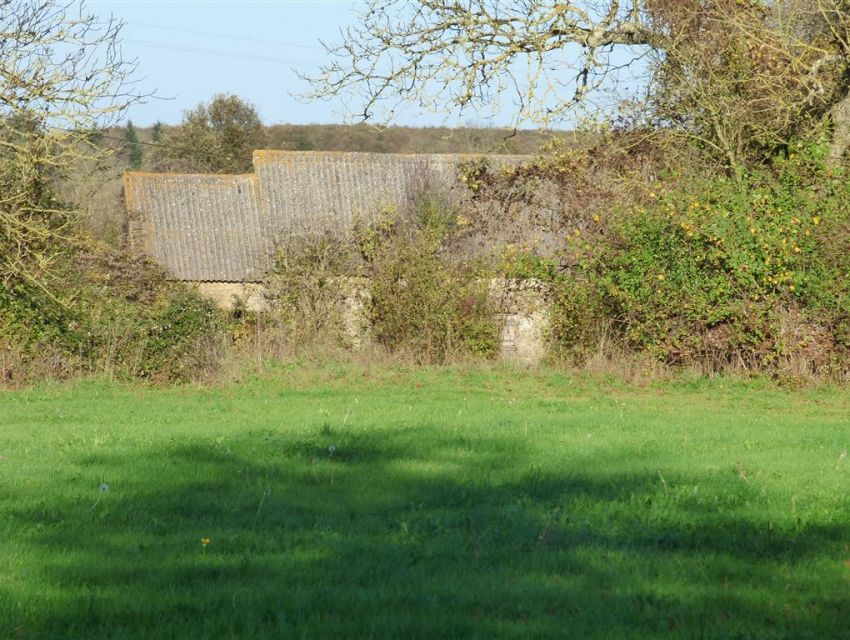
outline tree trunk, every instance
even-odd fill
[[[841,163],[846,152],[850,146],[850,91],[841,100],[834,105],[830,112],[833,125],[833,130],[828,159],[829,163],[834,166]]]

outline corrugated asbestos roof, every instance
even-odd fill
[[[137,249],[151,255],[177,279],[191,281],[223,281],[238,282],[260,280],[267,268],[270,240],[259,204],[256,176],[250,175],[186,175],[127,173],[125,177],[125,196],[132,245]]]
[[[275,151],[262,150],[254,153],[255,175],[188,175],[129,172],[125,174],[125,196],[132,246],[156,258],[177,280],[245,282],[260,281],[270,266],[275,242],[290,236],[326,230],[350,229],[356,219],[366,217],[385,206],[402,207],[419,193],[436,190],[454,192],[461,198],[465,192],[458,180],[458,163],[481,156],[426,154],[397,154]],[[528,158],[524,156],[489,156],[492,165],[515,164]]]

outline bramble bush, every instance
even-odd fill
[[[223,335],[222,317],[212,304],[178,283],[168,281],[161,270],[145,259],[130,256],[80,237],[62,253],[57,255],[50,272],[50,289],[18,279],[11,279],[8,286],[0,289],[0,348],[4,355],[0,380],[20,382],[43,377],[63,378],[83,374],[99,374],[124,379],[145,379],[163,381],[184,381],[195,377],[214,365],[216,348]]]
[[[770,166],[741,172],[737,177],[672,177],[649,184],[638,203],[617,209],[590,244],[578,233],[568,235],[568,252],[577,263],[556,276],[552,339],[560,353],[579,357],[599,340],[593,333],[600,325],[615,329],[628,349],[649,353],[670,364],[698,365],[713,370],[734,367],[779,373],[845,373],[850,365],[850,191],[845,172],[825,166],[825,145],[798,143]]]

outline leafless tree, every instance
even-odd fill
[[[613,70],[615,47],[625,47],[631,55],[622,65],[646,53],[649,47],[661,47],[660,36],[647,28],[639,0],[602,2],[587,1],[574,4],[539,0],[502,1],[498,0],[370,0],[360,17],[360,23],[343,32],[341,44],[328,47],[333,59],[314,80],[315,96],[353,94],[362,104],[361,116],[389,119],[404,102],[436,113],[470,109],[497,112],[499,97],[509,92],[517,99],[517,115],[548,123],[563,116]]]
[[[390,120],[405,105],[432,112],[455,113],[470,109],[498,114],[502,97],[513,95],[517,120],[526,119],[545,125],[570,117],[600,91],[614,90],[623,71],[646,70],[654,121],[700,139],[728,164],[736,164],[745,153],[751,134],[762,144],[781,144],[815,119],[830,124],[834,133],[832,155],[838,159],[850,144],[850,36],[850,11],[845,0],[474,0],[368,0],[358,24],[341,33],[341,43],[327,47],[332,59],[312,80],[312,98],[344,97],[357,103],[354,109],[364,119]],[[747,122],[736,131],[727,128],[744,115]]]
[[[58,0],[0,0],[0,188],[0,279],[9,287],[16,278],[43,288],[43,277],[62,242],[71,211],[53,196],[52,184],[74,163],[94,161],[105,151],[96,144],[98,132],[122,119],[130,105],[143,98],[133,80],[136,63],[122,59],[119,37],[122,25],[115,19],[100,19],[79,2]]]

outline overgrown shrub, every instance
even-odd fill
[[[105,374],[123,379],[138,378],[165,381],[182,381],[195,377],[214,364],[216,349],[222,337],[222,319],[210,302],[194,294],[179,283],[169,282],[161,271],[150,262],[77,238],[75,243],[57,257],[50,270],[49,288],[19,279],[10,280],[10,286],[0,289],[0,347],[5,353],[0,379],[16,382],[48,376],[61,378],[81,374]]]
[[[470,355],[490,357],[498,350],[499,324],[488,304],[489,279],[484,271],[448,259],[444,247],[457,227],[458,207],[435,192],[419,193],[408,210],[385,209],[375,212],[371,218],[357,223],[352,235],[300,236],[280,248],[268,285],[269,311],[264,315],[291,348],[317,343],[324,346],[357,347],[368,338],[394,353],[404,354],[422,362],[443,362],[452,357]]]
[[[342,236],[326,234],[318,236],[302,236],[278,248],[274,268],[269,278],[266,296],[270,306],[269,319],[290,346],[296,346],[319,342],[332,346],[350,346],[357,332],[345,322],[348,316],[345,306],[355,294],[358,285],[354,265],[354,246],[351,240]]]
[[[620,209],[607,223],[607,231],[588,244],[580,234],[570,236],[568,252],[577,258],[577,264],[555,277],[557,291],[552,336],[562,352],[577,354],[599,338],[593,334],[603,320],[618,331],[625,345],[673,364],[696,364],[715,370],[733,366],[780,373],[789,369],[829,373],[848,370],[848,318],[850,314],[850,190],[843,172],[826,169],[824,146],[798,144],[770,167],[752,170],[736,177],[684,178],[663,180],[647,187],[643,201]]]
[[[378,221],[358,230],[356,235],[370,283],[369,318],[374,339],[392,351],[404,351],[424,362],[442,362],[454,356],[471,355],[490,357],[497,352],[499,341],[499,326],[492,309],[488,307],[489,279],[486,272],[467,264],[452,262],[444,253],[444,244],[452,233],[458,217],[457,211],[435,197],[419,198],[412,214],[406,216],[387,210]]]

